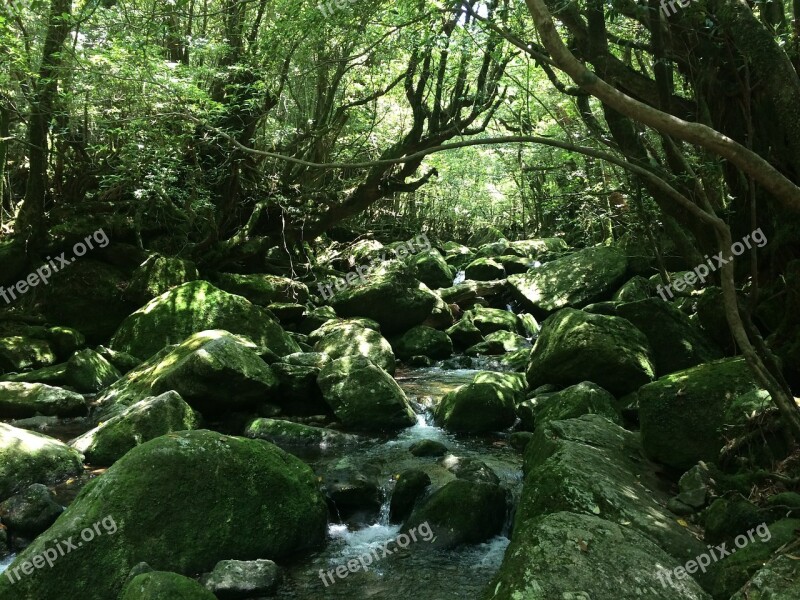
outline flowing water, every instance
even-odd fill
[[[351,448],[307,460],[319,474],[328,466],[342,463],[379,465],[386,495],[379,513],[368,521],[328,524],[328,545],[317,553],[285,567],[285,578],[277,597],[296,600],[337,599],[373,599],[415,597],[431,600],[477,599],[497,571],[508,543],[507,536],[499,536],[482,544],[465,546],[450,550],[433,550],[424,547],[427,542],[420,536],[403,550],[392,543],[393,554],[384,557],[381,548],[402,533],[400,525],[388,523],[388,503],[393,475],[409,468],[420,468],[427,471],[435,486],[453,476],[437,464],[440,458],[414,457],[407,451],[411,444],[424,438],[443,442],[448,448],[447,463],[466,458],[476,458],[491,467],[516,500],[521,488],[521,457],[507,445],[507,437],[501,434],[477,437],[456,437],[431,424],[430,410],[446,392],[471,381],[477,371],[471,370],[444,371],[435,367],[397,373],[396,379],[420,412],[416,425],[402,431],[395,437],[364,442],[355,450]],[[343,576],[323,579],[319,571],[327,572],[362,556],[365,564],[373,549],[372,564]]]

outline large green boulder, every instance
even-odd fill
[[[223,329],[248,338],[257,345],[266,349],[279,356],[299,351],[298,345],[265,310],[251,303],[245,298],[221,290],[201,279],[181,285],[157,297],[125,319],[111,341],[111,348],[122,351],[143,359],[147,359],[169,344],[179,343],[194,333],[212,329]]]
[[[516,333],[521,333],[521,323],[518,317],[510,311],[506,310],[491,308],[487,308],[479,306],[466,312],[463,318],[469,319],[472,323],[484,336],[497,331],[508,331]]]
[[[453,352],[453,344],[447,333],[420,324],[392,341],[392,347],[400,360],[407,360],[414,356],[426,356],[436,360],[448,358]]]
[[[491,258],[478,258],[466,266],[465,275],[466,279],[481,281],[491,281],[506,278],[506,273],[503,264]]]
[[[324,415],[330,413],[330,409],[324,401],[321,391],[317,383],[317,379],[321,366],[313,366],[278,362],[272,364],[270,368],[278,380],[278,390],[272,401],[281,407],[284,415],[303,416]],[[327,354],[309,353],[326,358],[326,362],[331,362]]]
[[[79,474],[83,471],[82,455],[65,444],[48,436],[20,429],[4,423],[0,423],[0,500],[4,499],[34,483],[52,484]]]
[[[508,243],[508,249],[510,253],[514,253],[520,256],[532,258],[540,258],[548,254],[562,252],[569,250],[566,242],[561,238],[541,238],[539,239],[532,239],[512,241]]]
[[[724,425],[735,425],[737,422],[726,422],[725,414],[737,415],[734,405],[739,398],[760,388],[744,359],[740,357],[720,360],[666,375],[638,390],[639,418],[644,449],[651,458],[671,467],[685,471],[701,460],[715,462],[726,440],[721,429]]]
[[[511,426],[515,419],[515,405],[520,397],[523,386],[522,380],[516,374],[483,372],[476,375],[471,383],[460,387],[448,393],[441,399],[434,412],[434,419],[437,424],[449,431],[457,432],[474,433],[503,430]]]
[[[121,377],[121,373],[101,355],[93,350],[86,348],[74,354],[67,363],[65,376],[68,384],[77,390],[86,393],[97,392],[111,385]]]
[[[133,272],[130,284],[125,292],[125,297],[135,304],[141,305],[179,285],[199,279],[200,275],[195,264],[190,261],[172,257],[167,257],[156,254],[151,256]]]
[[[413,425],[416,421],[415,415],[404,392],[387,372],[363,356],[351,356],[334,360],[321,370],[317,380],[324,397],[338,418],[345,426],[360,430],[391,430]]]
[[[326,333],[314,346],[314,352],[325,353],[333,359],[337,359],[350,356],[364,356],[383,369],[391,374],[395,373],[396,363],[395,356],[391,345],[379,332],[353,322],[346,322],[342,323],[335,323],[325,326]]]
[[[265,418],[258,418],[248,424],[243,435],[248,438],[266,440],[282,448],[295,449],[306,447],[328,448],[330,447],[351,445],[357,442],[358,438],[335,430],[312,426],[284,420]]]
[[[672,303],[656,298],[651,298],[623,304],[616,306],[616,315],[625,318],[645,334],[653,351],[653,360],[656,370],[656,375],[660,376],[721,358],[722,352],[705,334],[690,321],[688,317]]]
[[[137,575],[123,588],[118,600],[217,600],[216,596],[196,581],[180,574],[163,571],[154,571]]]
[[[800,597],[800,566],[797,560],[786,555],[781,555],[767,563],[755,573],[742,589],[732,596],[730,600],[795,600]]]
[[[412,273],[414,277],[429,287],[434,289],[448,287],[452,284],[454,276],[454,271],[447,263],[440,253],[436,250],[432,250],[413,255],[407,260],[412,269]]]
[[[363,316],[378,322],[384,334],[389,335],[401,333],[426,320],[431,314],[437,302],[436,295],[416,279],[398,272],[372,275],[368,282],[362,285],[348,287],[341,291],[337,291],[330,301],[337,314],[344,317]]]
[[[628,431],[599,415],[592,414],[573,419],[549,422],[537,427],[525,451],[523,492],[518,506],[515,527],[542,515],[563,511],[596,516],[638,531],[648,537],[670,555],[685,561],[703,552],[705,546],[677,523],[675,517],[665,508],[669,498],[653,467],[645,459],[638,434]]]
[[[87,405],[85,399],[78,393],[39,383],[7,382],[0,382],[0,418],[24,418],[39,415],[50,416],[69,417],[85,415],[87,411]]]
[[[526,309],[541,317],[565,307],[580,308],[594,302],[607,299],[623,280],[627,269],[627,259],[623,253],[612,247],[591,247],[546,263],[523,274],[508,276],[508,282],[514,295]]]
[[[23,336],[0,337],[0,372],[14,372],[26,369],[36,369],[54,364],[57,359],[47,341]]]
[[[59,557],[50,568],[33,570],[12,584],[6,576],[0,580],[0,599],[23,598],[80,598],[84,600],[110,600],[120,593],[133,566],[146,561],[155,570],[172,571],[186,575],[210,571],[221,559],[281,559],[321,544],[325,540],[327,509],[311,469],[299,460],[267,442],[200,430],[167,434],[136,447],[97,478],[89,483],[50,529],[36,539],[9,567],[11,572],[55,545],[55,540],[78,539],[87,529],[101,532],[78,548]]]
[[[176,347],[163,350],[105,390],[96,400],[101,409],[102,416],[106,417],[149,396],[156,396],[171,390],[177,391],[185,401],[202,412],[217,413],[231,410],[250,409],[270,400],[278,386],[278,381],[271,369],[257,353],[257,347],[250,341],[221,330],[209,330],[194,334]]]
[[[134,404],[72,441],[70,445],[84,455],[87,462],[97,466],[111,465],[131,449],[147,441],[172,432],[197,429],[199,421],[194,411],[180,396],[177,392],[170,391],[155,397],[147,398]]]
[[[615,407],[615,400],[613,396],[601,387],[591,382],[582,382],[557,392],[535,397],[533,410],[536,426],[540,427],[549,422],[580,417],[585,414],[595,414],[600,415],[615,423],[621,424],[620,417]]]
[[[529,386],[534,389],[548,383],[566,386],[586,381],[594,382],[618,397],[634,391],[654,379],[655,371],[652,361],[652,352],[646,337],[627,320],[617,317],[589,313],[573,309],[564,309],[545,319],[531,354],[527,374]]]
[[[652,296],[653,292],[653,287],[649,280],[639,275],[638,274],[621,286],[614,294],[611,299],[614,301],[629,303],[646,299]]]
[[[449,548],[464,544],[475,544],[483,542],[501,533],[506,518],[508,507],[508,498],[505,489],[495,484],[477,482],[461,479],[456,479],[449,482],[418,503],[402,527],[405,532],[426,523],[436,536],[430,543],[436,548]]]
[[[301,282],[284,277],[266,274],[236,274],[224,273],[217,276],[214,281],[220,289],[245,297],[253,303],[262,306],[267,306],[273,303],[306,303],[310,296],[308,287]]]
[[[703,591],[691,576],[678,580],[673,577],[674,587],[666,579],[663,572],[683,565],[634,528],[605,520],[597,516],[567,512],[555,512],[516,526],[499,571],[482,596],[483,600],[554,600],[558,599],[625,600],[710,600],[710,596]]]

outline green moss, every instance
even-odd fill
[[[127,584],[118,600],[217,600],[214,595],[196,581],[175,573],[160,571],[154,571],[136,576]]]

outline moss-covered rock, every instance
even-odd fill
[[[0,337],[0,372],[14,372],[26,369],[36,369],[55,364],[56,360],[56,355],[51,349],[47,341],[21,336]]]
[[[501,430],[511,426],[515,418],[515,405],[521,394],[520,379],[513,374],[483,372],[477,375],[471,383],[460,387],[444,396],[435,409],[434,416],[436,423],[449,431],[474,433]]]
[[[623,280],[627,269],[627,260],[624,254],[614,248],[606,247],[591,247],[546,263],[526,273],[509,276],[508,281],[512,292],[525,308],[537,316],[543,316],[565,307],[580,308],[594,302],[607,299]]]
[[[325,448],[352,445],[359,441],[356,436],[346,434],[330,429],[316,427],[284,420],[264,418],[257,418],[248,425],[244,432],[244,436],[249,438],[266,440],[288,450],[306,447],[312,447]]]
[[[197,416],[190,406],[183,400],[177,392],[170,391],[155,397],[147,398],[134,404],[72,441],[70,445],[85,456],[86,461],[94,465],[103,466],[111,465],[134,447],[155,438],[172,432],[196,429],[200,423]]]
[[[195,334],[173,349],[165,349],[115,383],[96,398],[104,418],[149,396],[156,396],[171,390],[177,391],[185,401],[202,412],[219,413],[225,411],[251,408],[270,399],[278,386],[278,381],[270,368],[256,352],[256,346],[249,341],[222,330],[210,330]]]
[[[530,342],[525,338],[510,331],[501,330],[490,333],[485,336],[485,341],[489,343],[499,343],[502,347],[504,352],[516,352],[525,349],[530,349],[532,346]]]
[[[483,335],[477,327],[472,322],[469,318],[462,318],[444,332],[451,338],[454,345],[459,348],[464,349],[484,341]]]
[[[621,419],[615,407],[615,399],[611,394],[596,384],[589,382],[583,382],[554,393],[548,394],[535,398],[536,402],[534,410],[535,421],[537,428],[549,422],[580,417],[585,414],[596,414],[604,417],[617,424],[621,424]]]
[[[191,281],[198,280],[200,276],[196,266],[190,261],[153,254],[132,273],[130,284],[125,293],[125,298],[137,305],[142,305],[175,287]]]
[[[454,269],[450,267],[440,253],[436,250],[429,251],[416,254],[407,259],[412,269],[412,273],[415,278],[424,283],[429,287],[434,289],[447,287],[451,285],[454,277]]]
[[[45,337],[59,360],[66,360],[74,353],[81,348],[85,346],[86,342],[85,336],[80,332],[73,328],[58,326],[47,328]]]
[[[414,278],[398,273],[393,272],[372,277],[366,284],[350,287],[338,292],[331,298],[330,303],[339,315],[346,317],[363,316],[374,320],[379,323],[382,331],[388,335],[399,334],[424,321],[429,317],[436,303],[436,295],[423,284]]]
[[[414,356],[426,356],[436,360],[449,358],[453,352],[453,344],[447,333],[420,324],[391,341],[392,347],[397,357],[402,360],[407,360]]]
[[[465,313],[464,318],[469,319],[472,323],[484,336],[501,330],[517,333],[521,332],[520,322],[517,316],[510,311],[499,309],[480,307],[480,306],[470,310]]]
[[[669,498],[651,467],[644,458],[638,434],[628,431],[599,415],[585,415],[580,418],[549,422],[537,428],[525,451],[523,494],[517,510],[515,528],[542,515],[562,511],[596,516],[639,531],[673,556],[684,561],[695,557],[704,551],[705,546],[678,524],[666,507]]]
[[[711,600],[690,576],[680,580],[673,578],[674,586],[666,581],[663,570],[671,571],[682,564],[635,529],[605,520],[596,516],[566,512],[557,512],[522,523],[516,527],[499,572],[484,592],[483,600],[552,600],[557,599],[628,600],[656,599],[661,600]]]
[[[121,377],[121,373],[101,355],[88,348],[78,352],[71,357],[66,365],[66,379],[69,385],[77,390],[86,393],[97,392],[111,385]]]
[[[576,309],[563,309],[545,320],[532,352],[527,373],[528,382],[531,388],[548,383],[563,385],[573,385],[587,380],[596,383],[616,396],[621,396],[633,391],[654,379],[654,368],[651,349],[646,337],[627,320],[618,317],[590,314]]]
[[[396,481],[391,497],[390,506],[390,522],[401,522],[410,516],[417,501],[431,484],[431,480],[427,473],[419,469],[407,469],[398,475]]]
[[[135,576],[124,588],[118,600],[216,600],[216,596],[196,581],[177,573],[162,571],[153,571]]]
[[[62,506],[56,502],[47,486],[38,483],[30,486],[19,493],[0,503],[0,518],[5,526],[15,535],[30,537],[36,536],[48,528],[64,510]]]
[[[722,351],[673,304],[657,298],[651,298],[643,300],[621,304],[616,307],[615,314],[628,320],[647,337],[653,352],[653,359],[658,376],[689,368],[704,362],[709,362],[722,357]]]
[[[652,296],[653,292],[652,286],[649,280],[641,276],[637,275],[621,286],[614,294],[611,299],[615,301],[626,303],[634,302],[646,299]]]
[[[278,404],[286,415],[299,416],[326,415],[330,413],[330,408],[325,402],[318,384],[317,379],[321,367],[300,365],[278,362],[271,365],[271,369],[278,381],[278,389],[273,401]],[[314,353],[307,353],[325,357],[328,363],[330,359],[326,354]]]
[[[508,243],[508,250],[520,256],[532,258],[542,258],[549,254],[567,251],[569,248],[564,240],[560,238],[541,238],[537,239],[517,240]]]
[[[478,258],[468,264],[465,270],[465,275],[467,279],[479,281],[490,281],[506,278],[506,273],[503,264],[491,258]]]
[[[705,364],[664,376],[653,382],[640,388],[637,394],[643,447],[651,458],[676,469],[686,470],[701,460],[714,462],[725,442],[720,428],[725,424],[725,417],[738,397],[759,389],[743,358],[731,358]]]
[[[11,566],[12,570],[53,545],[54,540],[77,536],[95,523],[114,525],[77,550],[60,557],[51,568],[35,570],[12,585],[5,576],[0,584],[0,598],[81,598],[85,600],[106,600],[117,597],[131,568],[144,560],[155,569],[187,574],[210,571],[220,560],[268,558],[276,560],[323,543],[326,527],[326,507],[310,467],[268,442],[224,435],[202,430],[167,434],[134,448],[103,474],[90,482],[50,529],[34,541]]]
[[[167,345],[180,342],[197,332],[212,329],[223,329],[248,338],[257,345],[266,349],[279,356],[299,351],[299,346],[264,309],[254,305],[244,298],[223,291],[203,280],[186,283],[162,294],[126,318],[112,339],[111,347],[146,360]]]
[[[456,479],[449,482],[418,503],[402,528],[407,531],[427,522],[435,537],[430,544],[436,548],[449,548],[462,544],[474,544],[483,542],[500,533],[505,522],[508,508],[507,492],[501,486],[485,483],[481,483],[460,479]]]
[[[774,523],[751,532],[750,536],[741,534],[729,542],[726,549],[732,553],[712,565],[710,572],[711,576],[710,592],[714,598],[728,598],[735,593],[764,566],[779,548],[789,543],[796,542],[800,519],[783,519]]]
[[[414,413],[404,392],[388,373],[363,356],[341,358],[333,361],[321,370],[318,381],[325,400],[345,426],[363,430],[391,430],[413,425],[416,421]]]
[[[797,560],[786,555],[781,555],[767,563],[753,575],[750,580],[729,600],[795,600],[800,597],[800,566]]]
[[[340,324],[333,324],[327,327],[325,335],[314,344],[314,351],[327,354],[333,359],[348,357],[361,356],[365,357],[389,373],[393,374],[396,367],[396,359],[390,343],[377,331],[352,322],[347,322]]]
[[[236,274],[224,273],[218,275],[214,280],[219,288],[234,294],[243,296],[255,304],[265,306],[276,302],[283,303],[306,303],[310,296],[308,287],[303,283],[284,277],[266,274]]]
[[[78,393],[39,383],[7,382],[0,382],[0,418],[24,418],[39,415],[50,416],[69,417],[85,415],[87,411],[87,405],[85,399]]]
[[[34,483],[52,484],[83,472],[82,456],[75,450],[53,438],[0,423],[0,499],[4,499]]]

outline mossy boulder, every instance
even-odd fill
[[[426,356],[436,360],[449,358],[453,352],[453,343],[446,333],[423,325],[419,325],[411,329],[392,341],[392,347],[397,357],[402,360],[407,360],[414,356]]]
[[[535,258],[542,258],[550,254],[563,252],[568,250],[569,248],[564,240],[560,238],[537,238],[539,239],[516,240],[508,243],[508,251],[524,257]]]
[[[225,292],[204,281],[200,280],[181,285],[157,297],[125,319],[111,341],[111,348],[125,352],[146,360],[167,345],[181,342],[196,332],[213,329],[223,329],[248,338],[257,345],[266,349],[279,356],[299,351],[298,345],[265,310],[251,303],[243,297]]]
[[[475,433],[501,430],[511,426],[515,418],[515,406],[521,394],[522,384],[520,378],[513,374],[482,372],[475,376],[472,382],[448,393],[441,399],[434,412],[434,418],[437,424],[449,431]]]
[[[451,338],[454,345],[459,348],[464,349],[484,341],[483,335],[479,329],[475,326],[469,318],[462,318],[444,332]]]
[[[125,297],[134,304],[141,305],[177,286],[200,278],[197,268],[193,262],[173,257],[169,257],[153,254],[132,273],[130,284],[125,293]]]
[[[649,280],[644,277],[637,275],[630,279],[617,290],[610,300],[626,303],[634,302],[646,299],[652,296],[653,292],[652,286]]]
[[[326,415],[330,413],[330,408],[325,402],[317,382],[317,378],[321,367],[292,364],[278,362],[271,365],[271,369],[278,381],[278,389],[272,400],[280,406],[284,414],[294,416]],[[328,363],[330,359],[326,354],[310,353],[325,357]]]
[[[589,380],[599,385],[616,396],[623,396],[654,380],[655,370],[652,360],[652,351],[646,337],[628,321],[618,317],[590,314],[576,309],[564,309],[545,319],[531,354],[527,374],[528,383],[532,389],[547,383],[567,386]]]
[[[737,398],[760,388],[742,357],[716,361],[666,375],[638,390],[637,394],[643,447],[651,458],[676,469],[686,470],[701,460],[715,462],[725,442],[721,427],[726,424],[725,415],[737,412],[732,407]]]
[[[518,317],[510,311],[501,309],[477,307],[466,312],[464,318],[469,319],[476,328],[485,336],[492,333],[503,330],[515,333],[521,333],[521,324]]]
[[[504,352],[516,352],[525,349],[529,349],[533,346],[527,339],[510,331],[500,330],[487,334],[485,337],[485,341],[489,343],[497,343],[501,345]]]
[[[604,417],[617,424],[621,424],[620,416],[615,407],[615,399],[611,394],[596,384],[589,382],[582,382],[557,392],[534,398],[536,401],[534,411],[535,421],[537,428],[549,422],[580,417],[585,414],[596,414]]]
[[[754,574],[750,579],[730,600],[795,600],[800,597],[800,567],[797,560],[786,555],[780,555],[767,563]]]
[[[390,272],[383,275],[377,274],[365,284],[350,287],[338,292],[331,298],[330,303],[337,313],[344,317],[363,316],[374,320],[379,323],[382,331],[388,335],[399,334],[424,321],[430,316],[437,302],[435,294],[418,280],[398,272]]]
[[[69,385],[79,391],[85,393],[99,392],[112,384],[121,377],[121,373],[102,356],[93,350],[87,348],[78,352],[71,357],[67,363],[65,376]]]
[[[551,600],[558,599],[627,600],[657,599],[662,600],[711,600],[690,575],[670,585],[659,578],[660,570],[672,570],[682,564],[634,528],[608,521],[596,516],[562,511],[526,521],[516,527],[499,571],[482,596],[483,600]]]
[[[215,595],[193,579],[176,573],[164,571],[154,571],[137,575],[123,588],[118,600],[217,600]]]
[[[502,263],[492,258],[478,258],[466,266],[465,275],[467,279],[479,281],[488,281],[504,279],[507,275]]]
[[[36,570],[12,584],[5,577],[0,583],[0,598],[81,598],[85,600],[107,600],[118,596],[131,569],[143,560],[155,569],[185,574],[208,572],[222,559],[252,560],[259,558],[280,559],[321,544],[325,538],[327,510],[311,469],[294,457],[266,442],[200,430],[167,434],[136,447],[97,478],[89,483],[50,529],[35,540],[11,565],[12,570],[53,545],[54,540],[77,535],[97,522],[110,526],[76,551],[64,555],[49,568]]]
[[[257,347],[250,341],[221,330],[209,330],[192,335],[177,347],[164,350],[118,381],[98,396],[97,402],[104,417],[147,397],[159,395],[171,390],[177,391],[185,401],[202,412],[219,413],[229,410],[248,409],[270,400],[278,386],[278,381],[271,369],[257,353]]]
[[[0,382],[0,418],[24,418],[39,415],[49,416],[70,417],[85,415],[87,411],[87,404],[83,396],[78,393],[39,383],[7,382]]]
[[[723,357],[722,352],[705,334],[690,321],[689,317],[679,310],[673,303],[665,302],[657,297],[618,305],[614,314],[629,321],[645,334],[653,351],[653,360],[658,376],[689,368],[705,362],[709,362]]]
[[[492,484],[475,482],[462,479],[456,479],[449,482],[418,503],[402,528],[403,532],[427,523],[435,537],[430,543],[434,548],[449,548],[464,544],[475,544],[483,542],[500,533],[506,520],[508,508],[508,494],[502,487]]]
[[[21,336],[0,337],[0,372],[15,372],[27,369],[36,369],[55,364],[57,359],[48,342],[44,340]]]
[[[770,560],[778,549],[797,540],[797,531],[800,527],[800,519],[783,519],[769,525],[769,528],[751,532],[752,540],[745,534],[728,541],[727,550],[732,552],[722,560],[714,563],[710,571],[711,579],[709,590],[714,598],[729,598],[734,594]],[[774,597],[767,596],[770,600]]]
[[[396,359],[391,345],[379,332],[356,323],[348,322],[340,324],[333,324],[326,328],[326,333],[314,346],[314,352],[325,353],[333,359],[348,357],[361,356],[365,357],[389,373],[393,374],[396,367]]]
[[[266,274],[236,274],[224,273],[217,276],[214,281],[220,289],[245,297],[253,303],[262,306],[267,306],[273,303],[304,303],[308,301],[310,294],[308,287],[301,282],[284,277]]]
[[[537,316],[543,316],[566,307],[580,308],[594,302],[608,299],[624,278],[627,268],[627,260],[624,254],[615,248],[607,247],[591,247],[548,262],[523,274],[509,276],[508,280],[512,293],[525,309]]]
[[[666,507],[669,497],[655,473],[655,469],[645,460],[638,434],[628,431],[599,415],[592,414],[573,419],[550,422],[537,427],[525,450],[523,491],[517,511],[515,527],[546,514],[564,511],[595,516],[639,531],[671,555],[684,561],[699,555],[706,547],[680,525]]]
[[[341,358],[333,361],[322,369],[318,377],[318,382],[325,400],[331,407],[336,416],[345,426],[360,430],[392,430],[413,425],[416,421],[414,413],[404,392],[390,375],[363,355]]]
[[[171,432],[195,429],[199,426],[199,421],[193,409],[173,390],[156,397],[147,398],[134,404],[72,441],[70,445],[84,455],[87,462],[99,466],[111,465],[133,448],[147,441]]]
[[[257,418],[248,425],[243,433],[246,438],[266,440],[282,448],[294,449],[306,447],[312,447],[325,448],[351,445],[356,443],[359,438],[335,430],[312,426],[284,420],[265,418]]]
[[[226,560],[218,562],[213,571],[202,578],[203,585],[220,600],[240,600],[271,595],[276,589],[280,579],[280,572],[278,566],[271,560],[242,561],[234,560]]]
[[[408,262],[412,268],[412,273],[414,277],[428,286],[433,289],[449,287],[452,283],[454,276],[454,269],[448,265],[444,258],[437,250],[432,250],[417,254],[410,257]]]
[[[390,506],[390,522],[401,522],[410,516],[413,510],[415,504],[431,483],[429,475],[420,469],[407,469],[398,475],[396,481],[391,497]]]
[[[47,486],[36,483],[8,499],[0,503],[0,515],[3,525],[7,527],[12,534],[33,537],[46,530],[57,518],[63,512],[64,508],[54,500],[53,496]]]
[[[20,429],[0,422],[0,500],[4,499],[34,483],[53,484],[83,472],[83,463],[82,456],[72,448],[48,436]]]

